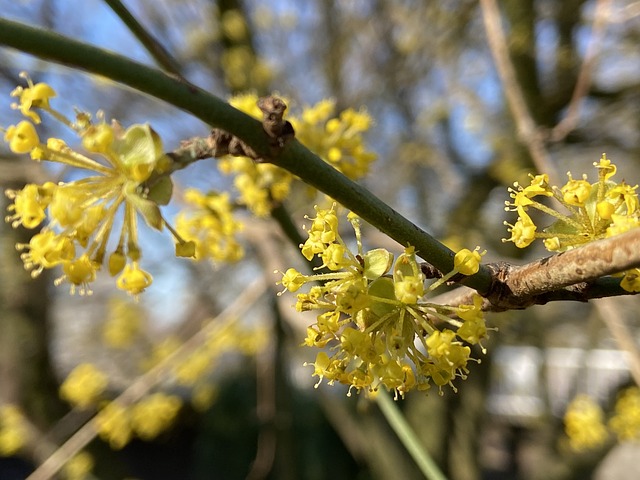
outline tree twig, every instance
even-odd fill
[[[563,140],[575,127],[578,120],[580,107],[591,83],[592,73],[597,57],[598,50],[602,44],[605,33],[609,15],[608,14],[611,3],[611,0],[598,0],[595,8],[591,34],[584,58],[582,62],[574,90],[564,118],[553,128],[550,134],[550,141],[557,142]]]
[[[636,342],[634,333],[629,329],[624,315],[620,308],[611,299],[607,298],[598,300],[595,304],[602,320],[611,333],[619,349],[625,352],[628,366],[632,377],[637,386],[640,386],[640,350]]]
[[[501,23],[500,13],[497,5],[496,0],[480,0],[481,10],[490,50],[496,65],[497,71],[504,88],[508,105],[516,124],[518,137],[527,148],[535,167],[539,173],[547,173],[551,179],[558,178],[555,167],[551,161],[545,146],[543,136],[531,115],[526,104],[522,90],[517,80],[516,74],[507,47],[507,41]]]

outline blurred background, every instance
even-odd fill
[[[0,225],[0,404],[20,404],[39,440],[18,454],[0,457],[0,480],[24,479],[38,457],[38,442],[61,443],[93,413],[72,408],[59,398],[59,387],[71,370],[83,362],[96,365],[109,376],[108,397],[113,398],[147,370],[157,352],[191,336],[250,287],[253,294],[225,334],[230,338],[189,387],[167,383],[166,390],[182,398],[182,409],[169,429],[150,441],[134,439],[118,451],[97,438],[88,447],[95,464],[87,479],[406,479],[423,478],[374,403],[339,386],[314,386],[311,366],[315,353],[299,346],[312,319],[292,310],[293,295],[276,296],[276,270],[303,265],[298,250],[287,244],[274,221],[239,213],[246,226],[240,238],[246,257],[236,264],[195,263],[174,257],[172,244],[158,232],[143,231],[146,269],[154,275],[154,284],[135,305],[107,279],[97,281],[90,297],[70,296],[66,288],[53,287],[56,272],[31,280],[13,245],[28,241],[30,232]],[[452,248],[481,246],[489,251],[484,260],[520,263],[546,255],[540,246],[522,251],[500,240],[508,235],[502,221],[515,222],[514,214],[503,211],[509,185],[536,171],[530,152],[520,140],[488,45],[481,3],[469,0],[425,1],[250,0],[128,0],[123,3],[176,59],[186,79],[222,98],[247,91],[285,95],[293,115],[327,97],[336,100],[336,110],[366,108],[375,122],[366,135],[366,145],[379,156],[362,183],[394,208]],[[586,455],[568,449],[561,420],[568,402],[578,393],[588,393],[607,410],[620,387],[631,382],[626,361],[607,325],[607,317],[624,322],[636,340],[639,323],[637,298],[629,297],[582,304],[558,303],[489,316],[490,336],[481,363],[471,365],[469,379],[456,382],[459,392],[410,393],[399,405],[426,448],[451,479],[559,479],[611,478],[603,462],[616,448],[612,442]],[[604,151],[618,167],[618,177],[636,185],[640,163],[640,2],[629,0],[510,0],[498,2],[508,50],[530,117],[547,137],[546,155],[564,182],[565,172],[597,178],[593,165]],[[100,109],[123,124],[150,122],[170,151],[184,138],[208,135],[207,126],[179,110],[104,79],[2,48],[0,52],[0,124],[5,127],[21,119],[9,106],[20,71],[27,71],[36,82],[49,82],[57,92],[55,107],[70,114],[74,107],[93,112]],[[1,16],[45,27],[151,65],[153,60],[104,1],[97,0],[0,0]],[[233,179],[217,170],[215,159],[197,163],[176,176],[176,200],[162,212],[170,218],[180,209],[180,194],[186,187],[234,191]],[[64,172],[15,157],[3,144],[0,151],[0,178],[3,188],[20,188],[25,183],[59,179]],[[364,228],[365,247],[401,248],[372,228]],[[291,201],[287,206],[296,225],[302,226],[304,214],[313,214],[312,204]],[[78,142],[53,121],[44,121],[42,133]],[[112,340],[129,327],[132,331],[125,341]],[[577,114],[557,128],[578,103]]]

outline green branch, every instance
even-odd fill
[[[259,154],[268,156],[269,148],[267,136],[258,121],[235,109],[220,99],[185,81],[123,57],[49,31],[0,18],[0,45],[8,46],[44,59],[103,76],[165,101],[193,115],[213,127],[224,129],[247,143]],[[420,256],[442,271],[447,272],[453,268],[453,252],[383,202],[363,187],[350,180],[296,141],[292,141],[278,157],[272,160],[274,164],[298,176],[306,183],[325,193],[399,243],[414,246]],[[490,271],[484,265],[477,274],[466,279],[465,284],[484,293],[489,290],[491,279]]]
[[[446,478],[426,449],[421,444],[415,432],[408,423],[396,404],[389,396],[386,392],[379,392],[375,398],[379,407],[386,419],[422,472],[428,480],[446,480]]]
[[[177,61],[168,52],[137,20],[120,0],[103,0],[122,21],[126,25],[128,29],[138,40],[145,48],[158,64],[166,71],[176,75],[180,75],[181,68]]]

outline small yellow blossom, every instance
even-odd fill
[[[512,241],[519,248],[524,248],[532,243],[535,239],[536,232],[537,228],[528,215],[522,210],[515,225],[511,225],[505,221],[504,224],[509,226],[508,230],[511,234],[510,239],[505,239],[502,241]]]
[[[36,147],[39,145],[39,139],[35,128],[31,122],[27,121],[21,121],[16,125],[12,125],[7,128],[4,136],[4,140],[9,143],[9,147],[12,152],[19,154],[29,153]]]
[[[28,432],[23,415],[18,407],[12,404],[4,404],[0,406],[0,456],[11,456],[17,453],[26,443],[28,439]]]
[[[609,425],[620,441],[627,441],[632,440],[636,441],[640,439],[640,389],[637,387],[631,387],[620,393],[615,405],[615,415],[609,420]]]
[[[103,339],[106,345],[112,348],[123,349],[132,345],[138,333],[140,332],[143,321],[143,311],[137,304],[118,297],[110,299],[108,306],[107,317],[103,325],[102,330]]]
[[[92,468],[93,470],[94,462],[92,456],[86,452],[80,452],[65,464],[62,470],[65,480],[84,480],[92,477],[90,475]]]
[[[579,207],[583,207],[585,204],[591,193],[591,184],[586,179],[586,174],[582,180],[574,180],[569,172],[568,174],[570,180],[561,189],[562,196],[566,204]]]
[[[486,252],[486,250],[482,253],[479,252],[479,247],[472,251],[467,249],[463,249],[457,252],[454,258],[454,268],[460,273],[467,275],[473,275],[479,271],[481,259]]]
[[[68,402],[75,407],[82,409],[87,408],[95,404],[108,385],[108,381],[107,376],[91,363],[83,363],[73,369],[62,384],[60,388],[60,397]]]
[[[124,270],[117,280],[117,286],[118,288],[127,292],[136,297],[152,284],[153,277],[147,272],[140,268],[137,262],[133,262],[125,266]]]
[[[629,292],[640,292],[640,269],[636,268],[625,272],[623,278],[620,283],[620,286],[625,290]]]
[[[210,383],[206,382],[202,382],[197,384],[196,384],[192,391],[191,403],[195,410],[199,412],[205,412],[213,405],[218,395],[218,391],[216,387]]]
[[[577,451],[582,451],[594,449],[603,446],[606,441],[608,436],[604,421],[604,414],[601,408],[589,397],[585,395],[579,395],[568,406],[564,417],[565,431],[568,437],[571,448]]]
[[[110,446],[115,450],[120,450],[131,440],[133,432],[131,425],[131,414],[128,409],[115,402],[110,402],[100,410],[95,418],[97,430],[99,435],[103,440],[108,441]]]
[[[174,395],[167,395],[163,393],[155,393],[145,397],[134,405],[131,410],[131,424],[132,428],[139,437],[144,440],[152,440],[165,430],[171,425],[182,405],[180,398]]]
[[[34,84],[29,76],[24,71],[19,75],[27,81],[28,87],[26,88],[19,86],[11,92],[11,97],[19,97],[19,104],[12,104],[12,108],[19,109],[23,115],[28,117],[35,123],[41,123],[40,116],[31,109],[38,108],[45,110],[49,110],[49,100],[57,95],[50,85],[42,82]]]

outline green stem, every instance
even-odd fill
[[[220,99],[183,80],[120,56],[49,31],[0,18],[0,44],[55,62],[104,76],[165,101],[195,116],[213,127],[224,129],[244,141],[260,155],[267,157],[269,152],[268,138],[259,122],[229,105]],[[306,183],[325,193],[399,243],[414,246],[419,255],[444,273],[453,269],[453,255],[452,251],[398,213],[363,187],[353,182],[329,165],[294,139],[272,162],[298,176]],[[483,265],[478,273],[462,282],[482,293],[488,292],[491,282],[491,272]]]
[[[145,48],[157,63],[166,71],[177,75],[181,75],[181,68],[177,61],[170,54],[137,20],[120,0],[103,0],[122,21],[126,25],[129,30]]]
[[[395,402],[384,392],[380,392],[376,397],[377,403],[384,416],[422,472],[428,480],[446,480],[446,478],[432,458],[426,450],[421,444],[417,436],[399,410]]]

